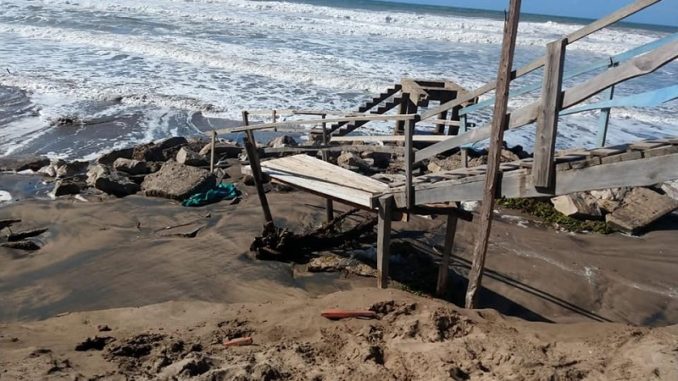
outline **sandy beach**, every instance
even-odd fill
[[[416,218],[395,224],[393,272],[394,284],[388,291],[374,288],[375,278],[346,273],[309,273],[305,264],[257,260],[248,250],[254,236],[260,233],[263,219],[254,188],[241,182],[239,165],[227,169],[245,195],[240,203],[223,202],[199,208],[186,208],[170,200],[131,196],[120,199],[104,195],[86,196],[87,202],[65,196],[57,200],[24,200],[2,208],[3,218],[21,219],[24,226],[47,227],[42,249],[30,254],[3,248],[0,257],[0,336],[1,379],[71,378],[140,379],[203,377],[200,379],[439,379],[573,379],[671,379],[675,377],[678,310],[675,297],[678,238],[671,228],[676,216],[668,216],[652,231],[640,237],[559,232],[515,211],[499,210],[488,255],[488,269],[480,299],[483,311],[463,311],[454,305],[462,301],[475,231],[474,222],[461,222],[451,268],[451,285],[447,301],[428,297],[426,287],[435,288],[435,279],[412,278],[411,274],[433,274],[442,243],[443,219]],[[321,224],[325,215],[323,199],[299,192],[269,192],[275,222],[300,232]],[[381,319],[333,322],[320,317],[321,309],[334,307],[366,309],[381,303],[393,303]],[[223,338],[246,335],[254,337],[254,346],[226,349],[219,343]],[[139,341],[141,336],[150,353],[131,356],[115,354],[117,348]],[[75,351],[78,344],[94,337],[107,337],[101,350]],[[167,350],[182,341],[181,350]],[[97,330],[106,325],[111,331]],[[406,291],[416,289],[418,296]]]

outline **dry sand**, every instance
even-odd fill
[[[168,200],[133,196],[123,199],[38,201],[29,199],[1,209],[2,218],[21,218],[26,225],[48,227],[42,250],[29,254],[0,248],[0,380],[58,378],[150,379],[194,376],[203,379],[461,379],[678,379],[678,327],[646,328],[597,321],[666,326],[678,322],[678,257],[676,228],[655,230],[642,237],[561,234],[538,226],[522,217],[500,217],[494,226],[480,305],[541,323],[508,318],[492,310],[464,311],[445,301],[416,296],[399,290],[376,290],[374,279],[340,274],[307,274],[300,265],[256,260],[247,250],[263,221],[256,197],[247,197],[238,205],[223,203],[190,210]],[[322,199],[298,192],[268,194],[276,222],[298,230],[319,224],[324,215]],[[435,261],[443,232],[442,219],[418,219],[393,225],[399,241],[412,242],[423,251],[415,256]],[[448,300],[461,301],[475,225],[463,221],[458,232]],[[326,321],[319,312],[327,307],[362,308],[393,301],[393,307],[379,320]],[[252,335],[254,346],[225,349],[220,344],[222,338]],[[107,337],[101,350],[75,351],[75,347],[89,337]],[[397,280],[412,262],[392,264]],[[199,229],[195,238],[174,236]],[[97,325],[107,325],[112,331],[97,331]],[[396,262],[413,257],[399,254]]]

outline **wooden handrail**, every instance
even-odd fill
[[[406,114],[402,115],[363,115],[337,118],[302,120],[296,120],[273,123],[264,123],[255,125],[235,127],[216,130],[217,133],[222,134],[234,133],[280,127],[287,127],[299,125],[310,124],[331,123],[359,121],[378,121],[401,120],[407,121],[419,116],[415,114]]]
[[[678,41],[674,41],[643,55],[635,58],[599,74],[593,78],[581,84],[571,88],[563,92],[562,110],[566,109],[575,105],[598,93],[608,87],[632,78],[648,74],[655,71],[678,57]],[[464,134],[455,136],[420,150],[415,155],[415,163],[460,146],[489,138],[490,129],[488,125],[471,130]],[[536,120],[539,107],[539,100],[538,100],[510,113],[509,129],[517,128],[532,123]]]
[[[568,40],[570,44],[582,38],[646,8],[662,0],[640,0],[620,9],[605,17],[595,21],[575,31],[564,37]],[[421,119],[427,119],[467,102],[495,89],[496,85],[496,78],[481,87],[469,92],[462,94],[455,99],[441,105],[422,114]],[[520,77],[542,67],[545,62],[545,56],[542,56],[518,69],[512,71],[512,79]]]

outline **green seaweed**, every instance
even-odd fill
[[[567,231],[574,232],[582,232],[589,231],[604,234],[612,233],[613,229],[607,225],[605,221],[587,220],[581,220],[566,216],[556,210],[550,202],[532,198],[524,198],[522,199],[501,199],[497,200],[497,205],[510,209],[519,210],[527,214],[534,216],[551,225],[560,227]]]

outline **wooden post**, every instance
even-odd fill
[[[326,200],[326,212],[327,222],[332,221],[334,216],[333,207],[333,203],[332,199],[328,198]],[[323,145],[326,146],[329,144],[329,137],[327,132],[326,123],[324,122],[322,123],[323,139]],[[329,154],[327,150],[322,150],[321,152],[323,161],[329,162]],[[326,114],[322,114],[322,119],[326,119]]]
[[[461,163],[463,168],[467,168],[468,166],[468,151],[466,147],[462,146],[460,147],[461,159]],[[460,116],[460,129],[462,133],[464,133],[468,132],[467,115],[468,114],[464,114]]]
[[[508,18],[504,26],[504,35],[496,88],[496,99],[494,107],[485,186],[480,216],[480,222],[474,250],[474,256],[471,270],[469,274],[469,284],[466,296],[466,308],[476,308],[477,292],[482,279],[489,236],[491,227],[492,215],[497,187],[499,180],[499,168],[504,131],[508,125],[507,109],[512,67],[520,12],[521,0],[510,0]]]
[[[272,111],[272,122],[275,123],[277,122],[277,112],[274,108]],[[277,127],[274,127],[274,132],[277,132]]]
[[[413,137],[417,120],[415,119],[411,119],[407,121],[405,128],[405,158],[404,156],[405,174],[406,178],[405,180],[407,205],[408,209],[412,209],[415,205],[415,195],[413,185],[413,176],[414,156]]]
[[[437,296],[443,296],[447,288],[447,284],[449,267],[449,259],[452,252],[458,217],[454,214],[449,214],[447,218],[445,239],[444,244],[443,253],[439,267],[436,292]]]
[[[265,219],[267,223],[271,223],[273,221],[272,217],[263,185],[263,178],[257,152],[256,143],[252,130],[247,130],[245,134],[244,141],[254,181],[256,186],[257,192],[264,214]],[[248,114],[247,110],[242,112],[243,123],[246,127],[249,125],[248,118]]]
[[[217,135],[216,130],[215,132],[213,129],[211,138],[210,155],[210,172],[214,174],[215,168],[215,150]]]
[[[599,147],[604,147],[606,143],[606,140],[608,128],[610,113],[611,108],[603,108],[600,112],[599,121],[599,125],[597,135],[597,143]],[[601,94],[601,101],[612,100],[614,96],[614,86],[615,85],[611,86]]]
[[[393,207],[394,200],[392,195],[384,196],[379,199],[378,218],[377,256],[377,287],[383,289],[388,287],[389,264],[390,254],[390,243],[391,227]]]
[[[404,91],[401,95],[401,101],[399,107],[399,114],[402,115],[407,114],[409,109],[410,97],[409,93],[404,93]],[[404,129],[406,121],[396,121],[394,132],[394,135],[399,135]]]
[[[562,105],[562,93],[561,88],[562,84],[563,68],[567,39],[562,39],[548,44],[547,49],[541,98],[537,121],[537,125],[535,138],[534,159],[532,174],[534,186],[539,189],[550,190],[555,184],[555,143],[557,135],[558,116]]]
[[[436,125],[435,135],[436,134],[441,135],[445,133],[445,131],[446,125],[442,124]],[[438,119],[443,120],[447,120],[448,111],[443,111],[438,115]],[[451,125],[449,128],[452,129]]]

